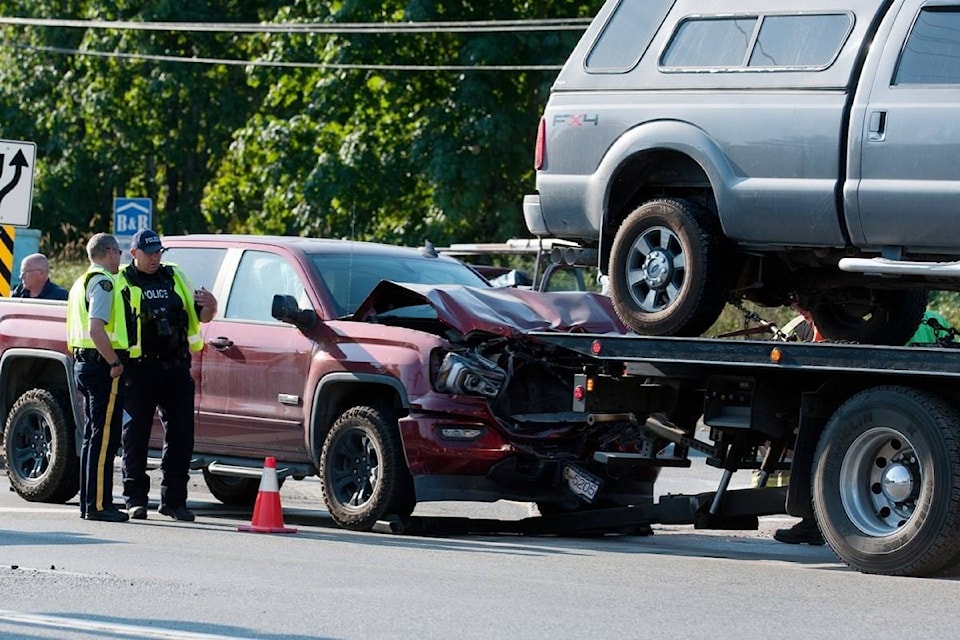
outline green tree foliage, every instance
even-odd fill
[[[257,81],[272,86],[264,109],[236,138],[204,200],[204,212],[214,226],[254,232],[275,232],[385,240],[413,245],[426,236],[437,242],[491,240],[524,233],[520,202],[532,182],[532,149],[539,115],[554,72],[354,70],[300,72],[293,82],[288,73],[278,79],[274,71],[259,71]],[[370,34],[342,36],[312,36],[280,42],[268,55],[289,60],[320,51],[320,62],[344,65],[508,65],[558,64],[568,54],[579,33],[419,34]],[[335,23],[465,21],[590,16],[601,3],[480,1],[409,2],[362,0],[332,4],[307,1],[297,2],[277,17],[280,21],[317,20],[318,14]],[[258,167],[264,180],[250,181]]]
[[[405,243],[495,240],[524,233],[520,204],[523,193],[532,188],[532,152],[537,120],[555,71],[452,71],[352,68],[358,65],[541,65],[562,63],[580,32],[268,34],[155,31],[17,25],[2,27],[0,38],[0,137],[38,142],[33,221],[57,247],[109,226],[113,197],[146,195],[155,201],[155,226],[163,232],[239,231],[350,237]],[[334,3],[318,0],[230,0],[214,3],[191,0],[0,0],[0,16],[157,22],[278,23],[340,23],[454,21],[588,17],[603,3],[551,0],[533,3],[526,0],[350,0]],[[134,55],[339,64],[333,68],[264,67],[138,59]],[[77,50],[111,55],[76,55]]]

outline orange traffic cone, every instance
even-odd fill
[[[262,533],[296,533],[297,528],[288,528],[284,526],[279,491],[279,485],[276,470],[276,462],[274,457],[266,457],[259,490],[254,509],[251,524],[238,526],[238,531]]]

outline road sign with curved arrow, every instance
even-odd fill
[[[36,144],[31,142],[0,140],[0,225],[28,227],[30,223],[34,169],[36,154]]]

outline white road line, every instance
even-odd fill
[[[149,626],[143,626],[86,620],[77,618],[31,614],[5,610],[0,610],[0,621],[12,622],[30,626],[72,630],[95,633],[107,633],[115,635],[126,635],[133,638],[147,638],[165,640],[241,640],[241,637],[165,629]]]
[[[71,507],[0,507],[0,513],[76,513],[79,517],[79,507],[75,505]]]

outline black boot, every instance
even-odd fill
[[[799,522],[790,528],[778,529],[773,536],[775,540],[789,544],[796,544],[823,545],[824,541],[815,518],[804,518]]]

